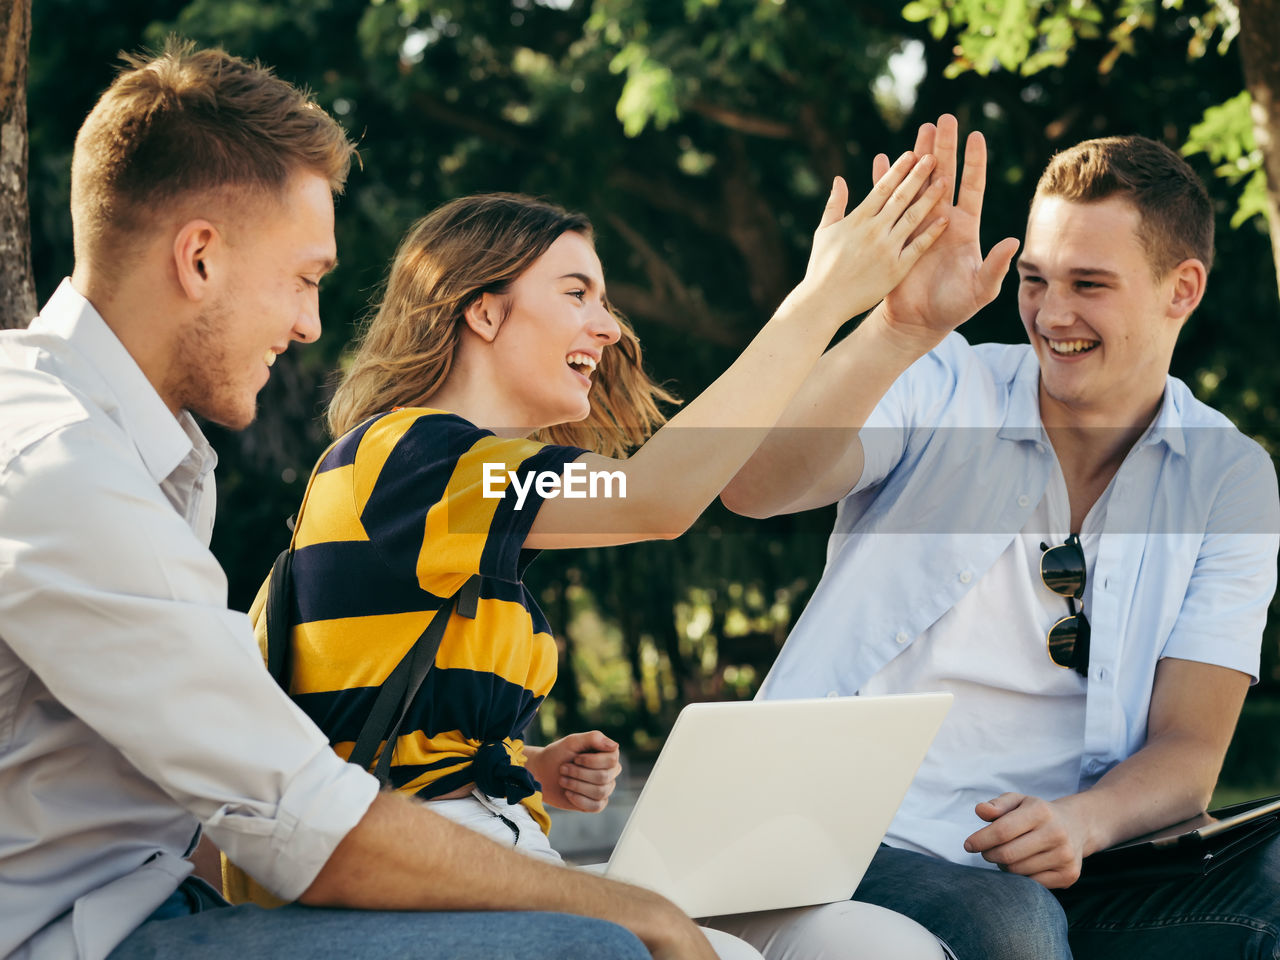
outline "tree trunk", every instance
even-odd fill
[[[27,186],[27,134],[26,91],[28,52],[31,24],[31,0],[0,0],[0,107],[0,329],[26,326],[36,313],[36,302],[30,255],[30,231]]]
[[[1280,292],[1280,0],[1238,0],[1240,17],[1239,45],[1244,68],[1246,86],[1252,98],[1252,117],[1256,142],[1262,152],[1267,183],[1268,213],[1278,292]]]

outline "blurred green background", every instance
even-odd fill
[[[859,194],[869,182],[872,156],[910,147],[916,125],[947,110],[986,134],[991,155],[983,244],[1021,234],[1034,180],[1052,152],[1094,135],[1140,133],[1194,151],[1189,159],[1209,184],[1219,215],[1218,259],[1206,299],[1184,333],[1172,371],[1274,453],[1280,446],[1280,315],[1272,253],[1260,204],[1259,154],[1248,130],[1230,5],[1217,2],[902,0],[380,0],[35,0],[30,56],[29,103],[33,261],[41,302],[72,267],[68,190],[70,152],[78,124],[112,76],[117,51],[158,45],[170,31],[273,65],[282,77],[308,86],[359,142],[361,159],[338,206],[339,267],[322,289],[323,339],[282,358],[260,400],[260,422],[242,436],[211,430],[221,461],[215,551],[229,574],[232,605],[244,609],[288,535],[282,520],[296,510],[311,463],[326,441],[319,415],[343,349],[382,281],[393,247],[412,221],[449,197],[505,189],[543,195],[592,216],[612,298],[634,320],[652,373],[688,399],[724,369],[803,272],[809,241],[833,173],[844,173]],[[683,702],[751,696],[820,575],[832,510],[756,523],[729,514],[717,504],[678,542],[544,554],[527,576],[561,638],[562,676],[539,721],[544,736],[597,725],[640,754],[655,749]],[[1280,662],[1274,621],[1265,638],[1262,681],[1252,694],[1224,775],[1224,795],[1280,792]],[[1021,341],[1013,281],[999,300],[965,327],[970,340]]]

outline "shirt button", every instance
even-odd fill
[[[838,691],[834,690],[829,690],[826,694],[826,698],[834,698],[839,696]]]
[[[966,584],[972,581],[972,573],[967,570],[961,572],[958,576],[959,581]]]
[[[908,635],[905,631],[900,631],[896,634],[895,639],[896,643],[900,644],[906,644],[910,639]]]
[[[1030,503],[1030,499],[1026,494],[1020,495],[1017,499],[1018,506],[1023,508],[1027,507]]]

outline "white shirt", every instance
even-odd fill
[[[1070,613],[1066,598],[1048,589],[1040,575],[1041,544],[1055,546],[1066,541],[1070,526],[1070,504],[1061,469],[1055,469],[1041,502],[1018,535],[971,591],[862,687],[861,694],[878,695],[940,690],[953,693],[953,704],[884,838],[892,845],[975,866],[993,867],[979,855],[964,852],[963,840],[986,824],[974,812],[976,804],[1011,791],[1052,799],[1079,792],[1080,756],[1083,751],[1087,683],[1077,671],[1056,665],[1048,655],[1047,634],[1052,625]],[[1086,570],[1085,595],[1075,609],[1088,611],[1099,538],[1110,487],[1084,519],[1080,535]]]
[[[343,761],[265,672],[246,616],[226,609],[226,577],[207,548],[213,517],[212,451],[189,415],[175,419],[118,339],[88,302],[65,280],[29,330],[0,333],[0,634],[0,957],[96,960],[105,956],[175,889],[192,868],[184,858],[202,821],[215,843],[268,887],[289,900],[306,890],[338,842],[360,820],[378,790],[375,778]]]
[[[822,580],[771,670],[759,695],[774,698],[854,694],[958,603],[1008,549],[1044,496],[1057,462],[1039,419],[1039,366],[1030,345],[970,345],[954,333],[895,382],[862,430],[866,467],[856,487],[841,501]],[[1220,414],[1195,399],[1183,383],[1169,376],[1156,420],[1130,450],[1113,479],[1092,570],[1088,612],[1092,632],[1082,751],[1077,759],[1082,790],[1144,745],[1153,678],[1159,659],[1172,657],[1228,667],[1257,677],[1262,631],[1275,585],[1280,506],[1271,458]]]

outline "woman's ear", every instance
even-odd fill
[[[494,294],[486,292],[479,295],[464,309],[464,318],[470,330],[487,343],[491,343],[496,338],[504,317],[503,305],[499,297]]]

